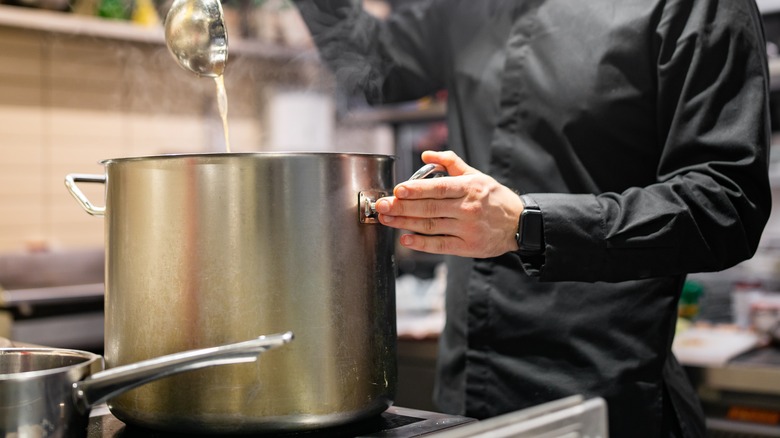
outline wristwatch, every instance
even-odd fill
[[[544,263],[544,254],[545,250],[544,233],[542,213],[538,205],[530,196],[522,195],[520,198],[524,205],[524,209],[519,218],[518,227],[516,234],[516,239],[518,247],[518,253],[521,259],[524,268],[529,275],[536,276]]]

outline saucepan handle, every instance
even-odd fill
[[[252,340],[215,347],[181,352],[126,365],[120,366],[96,373],[79,382],[73,383],[73,394],[75,405],[85,413],[90,407],[105,401],[129,390],[158,379],[180,373],[214,366],[252,362],[256,361],[261,353],[288,343],[293,340],[293,332],[289,332],[262,336]]]
[[[106,184],[106,175],[88,174],[68,174],[65,179],[65,184],[71,194],[79,203],[87,213],[97,216],[103,216],[105,213],[105,206],[101,207],[93,205],[76,184],[77,182],[98,183]]]

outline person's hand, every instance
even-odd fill
[[[523,208],[519,195],[489,176],[469,166],[453,152],[439,152],[427,151],[422,154],[423,162],[441,164],[447,169],[448,177],[407,181],[398,184],[394,189],[394,196],[380,199],[376,204],[379,220],[384,225],[421,234],[403,234],[400,239],[401,245],[411,249],[430,253],[455,255],[467,257],[482,258],[497,256],[518,249],[515,238],[518,220]]]

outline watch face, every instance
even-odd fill
[[[521,215],[518,237],[518,246],[521,253],[532,254],[541,254],[544,249],[542,215],[540,210],[525,209]]]

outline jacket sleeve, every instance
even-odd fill
[[[543,212],[546,246],[546,262],[540,274],[540,280],[617,281],[725,269],[751,257],[756,249],[771,209],[771,195],[768,177],[768,153],[770,138],[767,59],[760,17],[753,0],[666,2],[651,43],[657,60],[657,135],[661,156],[657,171],[657,182],[649,186],[631,188],[620,193],[588,194],[532,194]]]
[[[357,92],[364,93],[368,102],[374,104],[412,100],[432,94],[443,87],[443,53],[436,49],[442,45],[437,40],[440,15],[434,11],[437,2],[426,0],[418,1],[396,13],[386,20],[380,20],[365,12],[359,4],[351,0],[294,0],[309,29],[323,61],[335,75],[338,86],[350,94]]]

